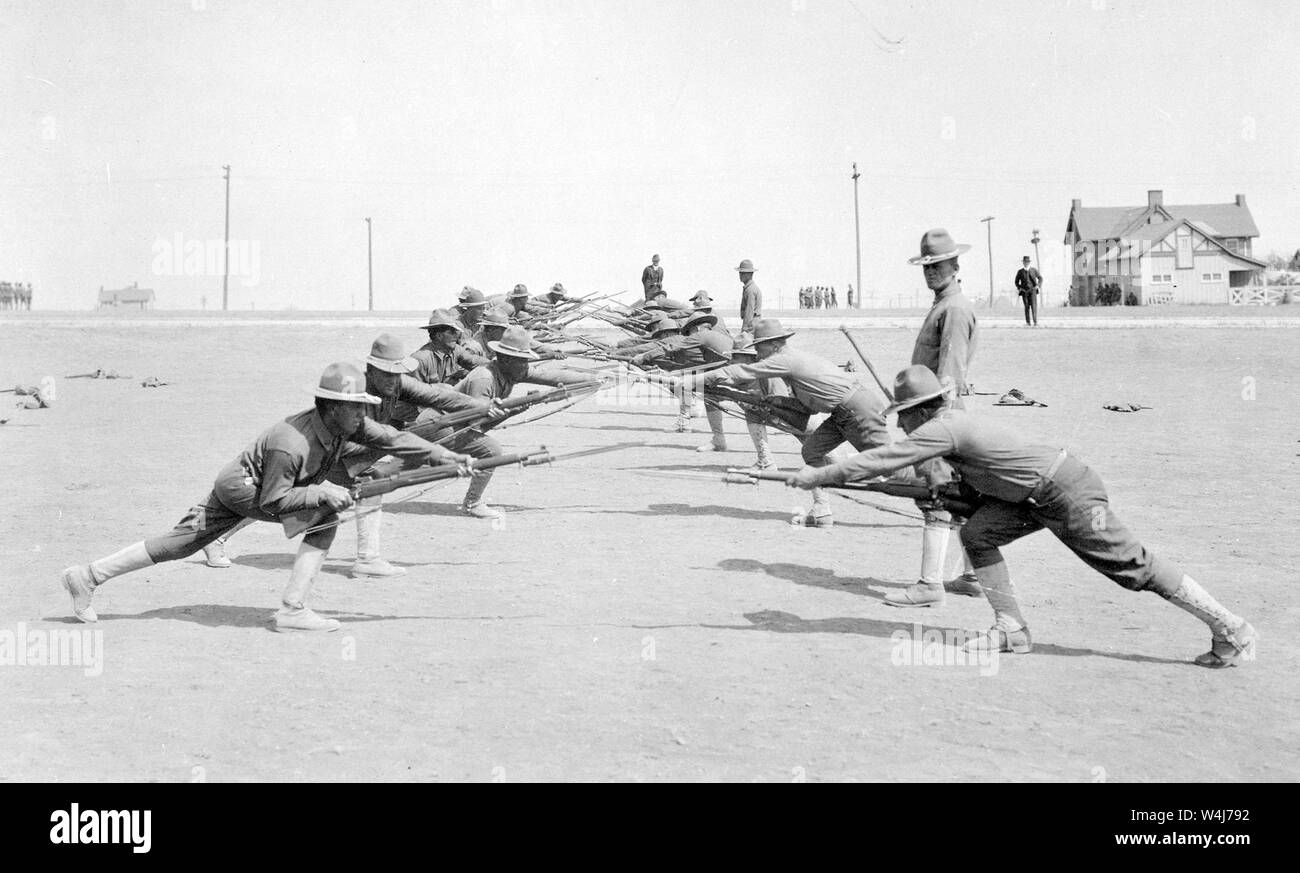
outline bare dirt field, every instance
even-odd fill
[[[1300,584],[1296,522],[1300,330],[1290,329],[1153,327],[1125,329],[986,329],[973,370],[976,391],[1022,390],[1048,408],[994,408],[995,396],[972,397],[974,409],[1074,452],[1104,477],[1118,512],[1150,547],[1172,559],[1260,630],[1258,661],[1218,672],[1189,663],[1210,641],[1203,625],[1151,594],[1126,592],[1089,570],[1045,531],[1006,549],[1036,640],[1033,654],[1001,657],[994,673],[974,665],[902,664],[892,635],[987,627],[987,603],[958,597],[937,611],[889,609],[882,595],[914,581],[919,565],[920,521],[837,499],[835,528],[805,531],[786,522],[805,496],[782,488],[641,475],[639,471],[715,471],[753,461],[743,422],[728,419],[731,453],[696,454],[706,436],[665,433],[674,407],[602,396],[540,421],[501,431],[506,446],[564,451],[642,440],[641,447],[543,468],[499,472],[488,494],[508,514],[498,526],[457,514],[463,482],[390,506],[384,520],[385,557],[410,569],[404,579],[360,582],[347,577],[356,531],[344,524],[313,596],[316,608],[345,622],[340,633],[291,637],[267,629],[296,547],[274,525],[254,525],[231,541],[232,569],[212,570],[193,558],[114,579],[96,593],[103,668],[0,664],[0,779],[165,781],[334,780],[1144,781],[1293,780],[1300,777],[1300,607],[1289,599]],[[308,390],[329,361],[363,357],[379,328],[350,324],[121,322],[51,323],[36,317],[0,322],[0,386],[111,367],[134,380],[60,380],[54,409],[14,410],[14,394],[0,394],[3,497],[0,521],[0,632],[76,630],[57,572],[168,528],[207,491],[216,472],[266,426],[311,404]],[[857,331],[883,376],[907,363],[916,325]],[[852,351],[838,332],[809,329],[791,341],[843,363]],[[799,466],[794,439],[774,437],[781,467]],[[1105,403],[1134,401],[1155,408],[1129,415],[1102,410]],[[881,496],[876,502],[908,513],[911,504]],[[147,375],[172,384],[143,389]]]

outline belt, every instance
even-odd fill
[[[1062,449],[1042,476],[1044,480],[1049,480],[1053,478],[1067,458],[1068,454],[1066,450]]]
[[[1029,504],[1037,506],[1042,492],[1047,485],[1053,478],[1068,457],[1067,451],[1062,449],[1042,475],[1039,485],[1035,487],[1025,499]]]

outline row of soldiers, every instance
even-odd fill
[[[33,294],[31,284],[0,282],[0,310],[30,310]]]
[[[812,491],[814,505],[798,522],[807,527],[830,527],[833,523],[826,488],[902,472],[927,482],[936,498],[921,501],[924,520],[920,580],[885,599],[890,606],[932,608],[943,604],[946,592],[987,598],[995,613],[992,628],[968,642],[967,649],[1024,653],[1032,650],[1032,638],[1000,548],[1028,534],[1047,528],[1086,564],[1126,589],[1151,591],[1202,621],[1212,630],[1211,648],[1194,660],[1205,667],[1224,667],[1255,658],[1256,632],[1249,623],[1226,608],[1181,569],[1145,548],[1111,509],[1105,487],[1096,473],[1064,449],[1030,443],[1012,431],[967,412],[962,398],[971,392],[968,374],[977,347],[978,325],[971,302],[961,291],[958,256],[971,247],[957,244],[943,228],[937,228],[923,235],[920,254],[909,261],[920,266],[934,299],[915,343],[911,364],[897,375],[892,393],[864,383],[822,357],[787,345],[794,333],[774,319],[758,319],[740,344],[733,343],[698,299],[689,315],[662,314],[649,342],[625,348],[623,357],[631,366],[682,374],[659,381],[682,395],[684,401],[695,390],[703,391],[709,411],[722,409],[708,394],[724,386],[741,387],[760,397],[779,383],[807,413],[826,416],[815,430],[799,433],[804,469],[786,478],[789,486]],[[770,466],[758,403],[743,405],[759,457],[754,470]],[[963,496],[961,516],[937,494],[956,479]],[[833,463],[829,454],[846,441],[859,452],[848,460]],[[716,442],[700,450],[724,450],[720,416],[709,416]],[[906,439],[892,442],[885,420],[895,412]],[[947,555],[959,556],[964,573],[946,572]],[[959,548],[948,549],[951,530],[959,531]]]
[[[1151,590],[1203,621],[1212,631],[1212,648],[1196,660],[1207,667],[1229,666],[1254,657],[1255,631],[1175,566],[1146,550],[1111,511],[1103,484],[1088,467],[1061,448],[1034,444],[963,409],[978,335],[974,311],[957,278],[959,255],[968,249],[937,228],[923,236],[918,263],[935,298],[915,343],[911,365],[899,373],[891,392],[788,342],[796,334],[774,319],[754,318],[736,338],[729,334],[703,291],[685,305],[657,294],[630,307],[569,298],[558,285],[537,299],[520,286],[495,301],[466,287],[454,308],[435,310],[426,323],[430,342],[408,357],[397,338],[385,334],[374,341],[364,374],[346,364],[332,364],[320,378],[316,407],[274,425],[221,473],[211,493],[170,532],[91,563],[67,568],[61,576],[79,619],[93,621],[92,591],[115,575],[211,547],[248,519],[277,521],[292,509],[323,507],[334,513],[352,504],[347,484],[385,464],[451,463],[471,471],[503,451],[485,432],[504,416],[502,402],[520,381],[559,386],[592,382],[592,371],[571,366],[569,354],[547,340],[578,341],[589,356],[617,361],[640,379],[662,385],[682,397],[676,429],[685,430],[697,394],[703,395],[713,440],[700,451],[724,451],[723,411],[738,405],[756,448],[756,471],[773,466],[766,428],[781,429],[799,438],[804,468],[786,477],[787,485],[812,491],[812,507],[797,519],[806,529],[834,526],[828,491],[849,482],[905,472],[930,484],[921,543],[921,579],[885,600],[894,607],[939,607],[948,593],[987,597],[994,612],[994,626],[971,641],[968,648],[1028,653],[1033,643],[1000,547],[1037,530],[1048,529],[1087,564],[1129,590]],[[306,608],[306,593],[332,539],[334,525],[309,528],[274,623],[279,630],[334,630],[339,624]],[[378,557],[378,505],[358,507],[358,553],[352,574],[377,577],[402,573]],[[573,317],[593,317],[619,326],[631,336],[616,345],[569,333],[565,324]],[[497,517],[483,499],[487,476],[472,477],[461,510],[477,519]],[[442,428],[443,418],[469,409],[482,416],[474,427]],[[937,494],[955,479],[967,496],[961,512]],[[895,412],[906,439],[892,441],[886,419]],[[836,463],[831,453],[846,442],[859,453]],[[747,289],[752,282],[752,263],[737,268]],[[948,548],[952,531],[959,531],[960,547]],[[825,416],[814,429],[806,426],[813,415]]]
[[[839,308],[835,286],[806,286],[800,288],[798,293],[799,309],[805,309]]]
[[[88,564],[71,566],[60,574],[78,619],[94,623],[93,591],[116,576],[203,551],[209,567],[230,567],[224,545],[234,533],[257,520],[285,524],[303,511],[323,512],[304,536],[272,624],[277,631],[332,631],[341,626],[337,620],[320,616],[307,606],[307,599],[337,529],[337,513],[353,507],[357,530],[357,555],[349,574],[355,577],[384,578],[407,573],[380,557],[381,496],[354,501],[352,485],[411,465],[453,465],[470,480],[460,510],[475,519],[497,519],[501,513],[485,502],[492,459],[503,457],[503,448],[487,431],[508,417],[502,403],[520,382],[556,387],[600,385],[591,372],[559,364],[565,353],[534,338],[521,323],[555,309],[566,297],[560,284],[534,299],[522,285],[494,300],[467,286],[453,308],[434,309],[423,326],[429,341],[410,355],[399,337],[385,333],[373,340],[363,371],[345,361],[329,365],[314,390],[315,406],[274,424],[220,471],[210,492],[168,532],[131,545]],[[464,420],[469,413],[472,424],[455,428],[443,422]]]

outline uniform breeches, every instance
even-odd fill
[[[1111,510],[1103,482],[1090,468],[1073,458],[1067,458],[1053,477],[1038,488],[1028,501],[1013,503],[986,498],[962,528],[961,539],[974,567],[979,568],[1002,562],[1000,547],[1045,527],[1090,567],[1128,590],[1151,589],[1161,593],[1171,593],[1178,588],[1183,574],[1179,568],[1148,551]]]
[[[211,492],[201,501],[190,508],[184,516],[170,532],[145,540],[145,547],[154,563],[182,559],[202,549],[233,528],[245,518],[276,523],[277,518],[262,511],[258,504],[257,488],[245,480],[223,480],[218,481]],[[320,548],[328,549],[334,538],[336,527],[332,526],[323,530],[308,534],[303,541]],[[323,509],[318,523],[328,523],[336,517]]]
[[[802,456],[805,463],[815,467],[826,466],[828,462],[826,455],[845,442],[850,443],[858,452],[889,443],[889,435],[883,418],[878,410],[874,409],[870,401],[871,394],[864,390],[858,390],[836,408],[826,420],[803,441]]]

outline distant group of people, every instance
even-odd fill
[[[31,310],[32,288],[30,283],[24,284],[20,283],[0,282],[0,310]]]
[[[839,307],[836,289],[832,286],[808,286],[799,288],[799,309],[821,309],[826,308],[833,309]],[[851,291],[848,306],[852,306]]]

